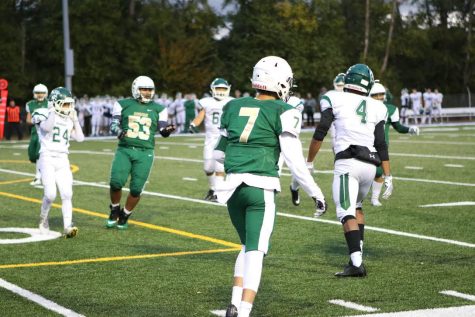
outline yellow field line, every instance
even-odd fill
[[[17,183],[25,182],[29,182],[33,179],[31,178],[27,178],[23,179],[19,179],[15,180],[7,181],[0,182],[0,185],[12,184]]]
[[[129,220],[129,223],[139,226],[155,230],[171,233],[178,235],[210,242],[222,245],[233,248],[240,249],[241,247],[240,245],[231,242],[206,236],[192,233],[185,231],[164,227],[134,220]],[[42,204],[41,200],[24,196],[14,194],[5,192],[0,192],[0,195],[16,199],[35,203]],[[96,212],[74,207],[73,210],[77,212],[97,217],[104,218],[109,218],[106,214]],[[52,204],[53,207],[57,208],[61,208],[61,205],[57,204]]]
[[[226,252],[236,251],[239,249],[233,248],[227,249],[218,249],[208,250],[190,251],[186,251],[166,253],[146,254],[142,255],[124,256],[111,257],[95,258],[75,260],[52,262],[25,263],[15,264],[0,265],[0,269],[20,268],[31,267],[49,266],[62,265],[72,265],[76,264],[89,263],[106,262],[128,260],[141,259],[145,259],[161,257],[182,256],[186,255],[207,254],[219,253]]]
[[[26,163],[31,164],[31,162],[30,161],[22,160],[0,160],[0,163]],[[72,173],[76,173],[79,169],[79,167],[78,166],[74,164],[70,164],[70,168],[72,172]]]

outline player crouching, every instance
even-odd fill
[[[74,100],[70,91],[63,87],[58,87],[53,90],[50,95],[48,101],[48,108],[41,108],[34,111],[32,117],[32,122],[36,127],[41,145],[39,163],[39,168],[41,172],[41,177],[44,188],[43,202],[41,208],[39,230],[46,234],[49,230],[48,215],[52,204],[56,197],[56,185],[61,195],[64,230],[64,235],[67,239],[77,236],[78,228],[72,224],[72,199],[73,191],[72,189],[73,179],[68,156],[69,152],[68,150],[71,137],[80,143],[85,139],[78,120],[77,114],[74,108]]]

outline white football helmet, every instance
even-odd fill
[[[154,83],[152,79],[146,76],[139,76],[133,81],[131,89],[133,98],[134,98],[144,103],[148,103],[152,100],[154,95],[155,87]],[[146,97],[141,94],[139,90],[141,88],[152,89],[151,95],[150,97]]]
[[[227,97],[229,97],[231,86],[225,79],[221,78],[215,78],[210,85],[211,92],[213,97],[218,100],[222,100]],[[221,88],[222,89],[217,89],[217,88]]]
[[[46,86],[42,84],[38,84],[34,86],[33,91],[34,98],[38,100],[39,101],[43,101],[48,95],[48,90]]]
[[[386,94],[386,90],[384,86],[378,82],[375,82],[372,87],[370,91],[370,96],[376,95],[379,94]]]
[[[285,59],[275,56],[267,56],[258,61],[253,70],[252,83],[252,87],[259,90],[275,92],[282,101],[287,101],[290,95],[290,91],[293,86],[293,74],[290,66]]]

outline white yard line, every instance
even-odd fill
[[[199,179],[188,177],[183,177],[182,180],[191,181],[196,181]]]
[[[461,168],[465,167],[463,166],[465,165],[455,164],[444,164],[445,167]]]
[[[469,305],[465,306],[441,308],[426,309],[409,311],[395,312],[372,314],[357,315],[347,316],[345,317],[471,317],[475,316],[475,305]]]
[[[219,317],[225,317],[226,315],[226,310],[211,310],[211,312],[210,310],[211,314],[215,315]]]
[[[63,316],[72,317],[84,317],[84,315],[79,314],[69,309],[59,305],[56,303],[41,296],[31,292],[16,285],[4,280],[0,278],[0,286],[10,291],[31,301],[34,302],[47,309],[55,312]]]
[[[416,234],[370,226],[365,226],[365,229],[378,232],[400,236],[445,243],[466,247],[475,248],[475,244],[454,240],[440,238]],[[144,191],[141,193],[148,195],[159,197],[192,202],[197,203],[218,206],[225,207],[225,205],[208,201],[175,195],[165,194],[156,192]],[[317,218],[302,216],[280,212],[277,212],[277,215],[284,217],[297,219],[331,224],[341,226],[341,222],[321,218]],[[106,185],[93,182],[86,182],[74,180],[74,184],[103,188],[109,189],[109,185]],[[10,173],[12,174],[30,176],[34,176],[34,174],[22,172],[0,169],[0,172]],[[123,188],[124,191],[130,191],[126,188]]]
[[[450,290],[443,290],[445,291],[441,291],[438,293],[450,296],[452,296],[468,300],[473,301],[475,301],[475,296],[473,295],[462,293],[456,291]]]
[[[458,141],[460,142],[442,141],[417,141],[413,139],[407,138],[403,139],[401,138],[398,140],[390,140],[390,143],[394,143],[415,144],[430,144],[449,145],[475,145],[475,143],[473,142],[466,142]]]
[[[414,166],[405,166],[405,169],[416,170],[422,170],[423,168],[424,167]]]
[[[328,300],[329,304],[330,303],[348,308],[360,311],[367,312],[374,312],[379,311],[379,309],[368,306],[361,305],[356,303],[342,300],[338,299]]]
[[[437,207],[443,207],[462,206],[475,206],[475,202],[469,201],[465,201],[463,202],[458,202],[444,203],[434,204],[420,205],[418,206],[424,208]]]

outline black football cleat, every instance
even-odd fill
[[[214,192],[211,188],[207,193],[207,194],[204,199],[204,200],[208,201],[212,201],[212,200],[215,196]]]
[[[232,304],[229,304],[226,311],[225,317],[237,317],[238,315],[238,310],[236,306]]]
[[[110,215],[106,223],[106,227],[108,228],[112,228],[116,226],[117,225],[117,221],[119,217],[121,209],[120,210],[120,206],[112,207],[112,205],[110,205]]]
[[[293,190],[291,186],[290,185],[290,190],[291,194],[292,202],[295,206],[299,206],[300,204],[300,200],[298,188],[297,190]]]
[[[127,216],[121,208],[119,218],[117,224],[117,229],[122,230],[124,230],[128,228],[128,222],[127,224],[128,219],[132,213],[129,213]]]
[[[336,278],[337,277],[365,277],[367,274],[366,270],[363,264],[360,265],[362,266],[356,267],[350,263],[345,266],[343,271],[335,273]]]

